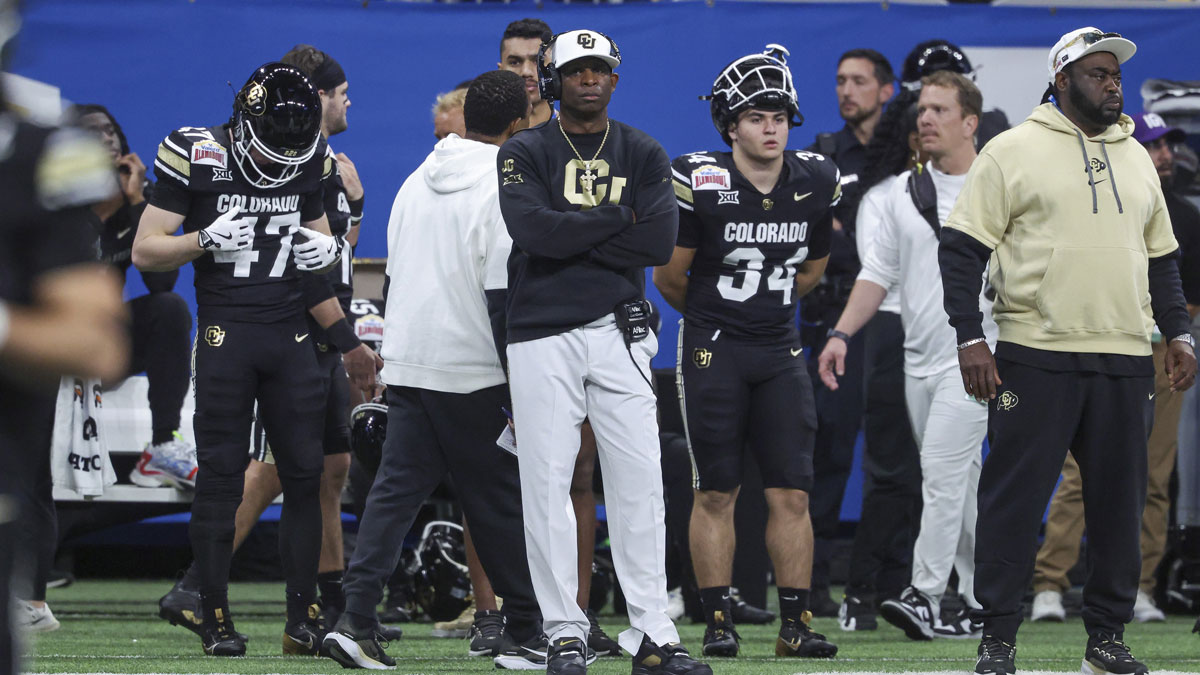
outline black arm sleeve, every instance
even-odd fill
[[[548,183],[552,177],[539,175],[533,162],[529,160],[524,148],[518,148],[511,142],[503,146],[498,156],[499,200],[503,217],[511,237],[521,250],[532,255],[555,259],[564,259],[584,253],[628,227],[633,221],[633,212],[630,207],[619,205],[606,205],[578,211],[560,211],[553,208]]]
[[[669,159],[661,148],[654,148],[643,165],[645,173],[635,192],[633,211],[639,215],[636,223],[595,247],[588,255],[591,260],[611,269],[623,271],[630,268],[663,265],[670,261],[676,241],[679,224],[679,212],[673,187],[670,180],[671,170]]]
[[[938,257],[943,282],[944,308],[949,318],[949,323],[956,329],[958,345],[970,340],[985,337],[982,325],[983,315],[979,308],[979,298],[983,282],[983,276],[991,251],[985,245],[966,234],[952,228],[943,228],[941,232]]]
[[[331,275],[319,274],[303,274],[301,278],[301,289],[304,308],[310,309],[327,300],[337,297],[332,285]]]
[[[1148,272],[1152,311],[1156,323],[1163,336],[1169,340],[1190,332],[1190,317],[1187,311],[1179,274],[1178,251],[1156,258],[1150,258]]]
[[[494,289],[485,291],[489,317],[494,341],[502,368],[507,374],[506,337],[506,309],[507,289]]]

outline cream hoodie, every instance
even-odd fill
[[[997,292],[992,314],[999,327],[999,340],[1050,351],[1150,356],[1152,319],[1147,260],[1169,254],[1177,248],[1155,168],[1145,148],[1131,137],[1135,123],[1126,115],[1095,138],[1088,138],[1051,103],[1038,106],[1024,122],[989,141],[974,163],[946,226],[963,232],[992,249],[989,280]]]

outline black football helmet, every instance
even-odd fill
[[[350,448],[358,460],[372,475],[378,470],[387,429],[387,405],[380,403],[370,402],[358,405],[352,410]]]
[[[727,65],[713,83],[711,94],[701,98],[710,100],[711,115],[714,125],[727,145],[733,145],[727,130],[741,112],[751,109],[770,110],[782,110],[788,113],[791,127],[803,124],[803,119],[798,110],[798,98],[786,60],[790,54],[787,49],[777,44],[768,44],[763,52],[744,56]]]
[[[319,96],[309,80],[302,72],[292,66],[277,62],[263,65],[254,72],[235,97],[230,125],[233,139],[231,151],[242,176],[257,188],[274,188],[284,185],[298,174],[301,166],[313,156],[319,143],[322,107]],[[253,149],[270,161],[268,165],[260,165],[249,155]]]
[[[901,83],[904,88],[910,90],[920,90],[922,78],[936,71],[948,70],[965,75],[973,79],[974,71],[969,59],[959,47],[943,39],[935,39],[920,43],[908,54],[905,60],[901,77]]]
[[[458,617],[471,601],[471,585],[467,567],[463,529],[459,524],[447,521],[431,521],[425,525],[416,554],[415,569],[410,569],[415,588],[415,598],[418,604],[433,621],[448,621]]]

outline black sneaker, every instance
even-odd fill
[[[1016,672],[1015,663],[1015,655],[1016,649],[1014,644],[1008,643],[988,634],[984,634],[977,651],[978,657],[974,672],[980,675],[1012,675]]]
[[[744,600],[736,587],[730,587],[731,617],[734,623],[750,625],[763,625],[771,623],[775,620],[776,616],[773,612],[751,605]]]
[[[713,675],[711,667],[692,658],[685,648],[680,643],[670,643],[660,646],[654,644],[649,638],[644,636],[638,652],[633,658],[633,664],[631,675]]]
[[[468,651],[470,656],[497,656],[504,645],[505,625],[505,617],[497,610],[482,610],[475,612],[473,622],[468,634],[469,646]]]
[[[322,623],[319,607],[314,603],[309,609],[309,615],[307,619],[286,626],[282,637],[282,649],[284,655],[292,655],[313,656],[322,655],[323,640],[328,632],[327,627]]]
[[[874,607],[870,604],[855,596],[845,596],[837,614],[839,626],[843,631],[872,631],[877,629],[877,619]]]
[[[496,669],[525,670],[546,670],[547,654],[549,647],[548,640],[544,634],[540,634],[520,644],[515,644],[506,632],[505,637],[505,646],[493,660]]]
[[[830,618],[837,617],[841,606],[831,598],[828,587],[815,587],[811,589],[808,609],[814,617]]]
[[[902,594],[899,600],[892,599],[886,600],[880,605],[880,613],[888,622],[904,631],[907,637],[913,640],[931,640],[934,636],[934,629],[936,611],[930,600],[925,594],[910,586]]]
[[[403,634],[402,627],[386,625],[381,623],[376,626],[376,632],[379,638],[383,642],[391,642],[400,640]]]
[[[812,631],[809,624],[812,615],[808,612],[804,612],[800,621],[788,619],[783,621],[776,643],[775,654],[780,657],[830,658],[837,654],[838,648],[823,635]]]
[[[619,644],[604,632],[598,622],[596,613],[589,609],[585,611],[590,626],[587,641],[587,646],[597,657],[610,656],[619,656],[621,652]]]
[[[326,634],[321,644],[321,653],[334,660],[345,668],[361,668],[381,670],[395,668],[396,662],[384,652],[388,642],[382,640],[375,626],[364,626],[356,625],[351,615],[343,613],[333,630]]]
[[[1134,658],[1127,647],[1117,635],[1097,635],[1089,637],[1084,659],[1082,663],[1082,672],[1086,675],[1147,675],[1149,671],[1147,666]]]
[[[219,618],[216,624],[203,626],[200,634],[204,651],[208,656],[241,657],[246,654],[246,644],[235,630],[231,619],[222,610],[216,610]]]
[[[570,637],[566,638],[559,638],[549,645],[546,663],[546,669],[547,675],[585,675],[587,671],[587,644],[578,638]]]
[[[713,618],[713,623],[707,627],[703,637],[702,652],[703,656],[734,657],[738,656],[740,636],[734,628],[733,623],[725,619],[723,611],[715,611]]]
[[[967,606],[956,612],[940,615],[933,627],[934,636],[938,638],[961,639],[978,639],[982,633],[982,624],[972,620],[969,615],[970,610]]]

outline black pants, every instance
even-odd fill
[[[824,339],[813,345],[808,365],[814,389],[818,423],[813,458],[814,481],[810,493],[809,510],[814,533],[814,556],[812,578],[812,588],[826,588],[830,585],[829,570],[833,539],[837,536],[840,520],[840,510],[853,461],[854,448],[863,415],[863,338],[861,331],[850,340],[845,361],[845,375],[839,379],[839,387],[835,392],[826,388],[817,374],[817,358],[824,346]]]
[[[49,401],[40,411],[39,419],[30,421],[29,434],[37,439],[36,452],[29,452],[26,460],[26,476],[17,484],[16,492],[20,501],[21,517],[18,526],[20,545],[15,568],[19,581],[12,590],[23,600],[45,601],[49,573],[53,564],[58,542],[58,519],[53,497],[53,482],[51,466],[51,449],[55,406]]]
[[[1088,536],[1087,561],[1088,577],[1083,590],[1083,620],[1088,634],[1120,634],[1131,617],[1140,575],[1140,527],[1147,486],[1147,442],[1152,420],[1153,377],[1119,377],[1087,372],[1054,372],[1000,359],[997,364],[1003,384],[989,407],[989,454],[984,463],[979,483],[976,551],[975,594],[982,607],[975,616],[984,622],[986,632],[1012,643],[1022,619],[1021,599],[1031,580],[1042,517],[1069,449],[1080,466]]]
[[[863,460],[864,482],[861,514],[852,549],[846,591],[846,595],[871,599],[878,591],[878,600],[897,596],[910,582],[912,552],[918,528],[922,503],[920,458],[907,413],[905,395],[903,329],[899,314],[879,311],[864,328],[865,387],[864,428],[865,439]]]
[[[347,612],[369,620],[376,620],[376,607],[382,599],[384,584],[396,568],[404,540],[423,503],[448,472],[453,481],[483,567],[498,596],[503,597],[508,630],[519,643],[540,632],[540,615],[533,590],[526,556],[517,459],[494,443],[507,422],[500,407],[509,405],[506,387],[496,386],[463,395],[406,387],[388,386],[388,428],[381,461],[359,528],[355,550],[344,579]]]
[[[186,303],[179,295],[172,292],[161,292],[137,297],[127,303],[131,315],[132,341],[133,348],[130,373],[146,372],[148,383],[148,397],[153,430],[157,432],[170,432],[178,429],[180,424],[180,411],[189,386],[190,355],[192,324],[190,311]]]
[[[194,416],[198,469],[190,532],[202,594],[222,596],[227,588],[236,509],[241,501],[255,402],[275,458],[284,498],[280,521],[280,554],[288,594],[312,596],[315,592],[321,536],[319,482],[324,463],[321,443],[325,412],[325,389],[303,317],[292,321],[267,324],[201,320],[195,353],[196,411]]]

